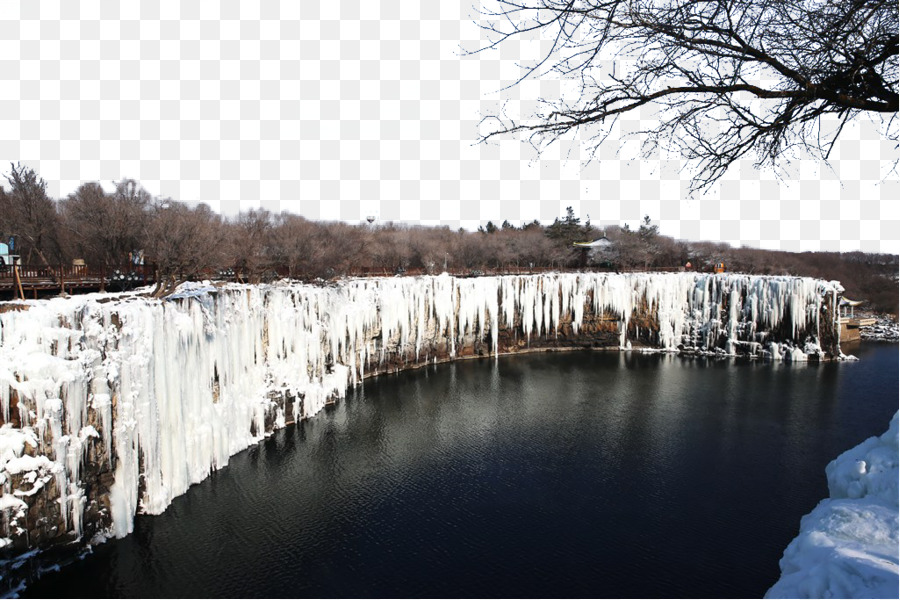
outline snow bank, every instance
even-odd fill
[[[107,462],[91,470],[107,469],[114,475],[109,494],[113,536],[129,534],[136,512],[160,514],[176,496],[228,463],[230,456],[261,439],[274,426],[315,414],[367,374],[385,366],[387,359],[425,362],[438,355],[455,357],[459,348],[491,337],[490,352],[496,354],[501,327],[528,343],[537,336],[557,336],[564,320],[577,333],[584,325],[586,305],[597,315],[610,315],[622,348],[630,347],[629,332],[633,319],[642,318],[644,332],[659,349],[727,354],[742,353],[791,361],[822,353],[817,335],[821,327],[834,329],[834,322],[821,323],[823,315],[833,315],[840,284],[804,278],[698,274],[552,274],[458,279],[448,276],[351,280],[323,286],[282,283],[264,286],[191,284],[162,301],[130,295],[90,295],[28,303],[29,310],[0,313],[0,409],[3,423],[17,422],[19,428],[0,430],[0,492],[13,494],[9,478],[35,465],[56,479],[64,528],[78,536],[87,499],[81,473],[88,455]],[[272,397],[295,398],[289,407],[275,404]]]
[[[881,315],[875,315],[876,322],[874,324],[860,327],[859,330],[861,338],[865,340],[873,340],[897,343],[900,338],[900,328],[897,321],[889,317]]]
[[[898,474],[898,414],[895,414],[886,433],[879,437],[872,437],[832,461],[826,468],[830,497],[820,502],[812,512],[802,518],[799,535],[788,546],[780,563],[783,576],[767,593],[765,598],[897,598],[900,575],[898,568]]]

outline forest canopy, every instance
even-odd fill
[[[192,207],[171,199],[153,197],[134,180],[122,180],[107,193],[97,182],[85,183],[62,200],[48,197],[44,180],[27,166],[13,164],[0,191],[0,241],[15,237],[15,252],[25,264],[51,267],[79,260],[105,273],[128,270],[131,259],[139,254],[161,283],[160,294],[183,280],[217,278],[256,282],[282,277],[311,280],[347,275],[451,272],[458,275],[534,271],[546,269],[639,270],[680,270],[689,262],[694,270],[710,272],[715,264],[724,261],[730,271],[758,274],[787,274],[840,280],[850,297],[868,300],[876,310],[897,313],[898,256],[859,252],[785,252],[748,248],[735,248],[725,243],[677,240],[659,233],[659,228],[648,215],[636,230],[627,225],[598,228],[571,208],[547,226],[535,220],[516,226],[505,220],[498,225],[490,221],[477,231],[394,223],[316,222],[291,213],[251,209],[227,219],[203,204]],[[608,241],[595,249],[577,248],[574,243],[599,239]]]

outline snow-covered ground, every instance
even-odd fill
[[[867,326],[860,327],[860,336],[863,340],[878,341],[883,341],[897,343],[900,339],[900,327],[898,327],[898,322],[889,317],[881,315],[873,315],[877,320],[875,324]]]
[[[799,535],[789,544],[780,563],[783,576],[767,593],[765,598],[898,598],[900,575],[898,568],[898,453],[898,414],[895,414],[886,433],[869,439],[840,455],[826,466],[830,497],[821,501],[812,512],[802,518]]]

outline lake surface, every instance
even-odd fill
[[[96,547],[92,554],[28,587],[25,596],[262,597],[761,597],[779,576],[778,559],[798,531],[800,518],[828,494],[823,468],[834,457],[870,436],[883,434],[898,404],[898,345],[865,344],[850,350],[862,359],[856,363],[791,364],[620,353],[547,353],[445,364],[367,381],[342,403],[231,458],[230,464],[180,498],[161,516],[137,518],[134,535]]]

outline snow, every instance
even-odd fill
[[[0,511],[14,509],[16,510],[27,509],[27,505],[25,502],[14,496],[9,494],[3,494],[0,498]]]
[[[13,458],[21,456],[27,444],[33,448],[38,446],[37,438],[31,429],[15,429],[12,425],[7,423],[0,428],[0,464],[5,464]]]
[[[876,322],[870,325],[860,327],[860,335],[863,340],[876,340],[897,343],[900,338],[900,332],[897,321],[889,317],[881,315],[874,315]]]
[[[26,455],[20,457],[14,458],[7,461],[3,467],[8,474],[13,475],[34,471],[44,470],[51,471],[56,466],[54,462],[50,460],[45,456],[30,456]]]
[[[215,292],[216,288],[208,279],[201,282],[185,282],[179,285],[172,294],[166,296],[166,300],[174,300],[192,297],[202,297],[211,292]]]
[[[130,294],[81,296],[26,302],[29,310],[0,313],[0,409],[6,423],[15,409],[22,428],[0,427],[0,478],[41,463],[56,478],[65,525],[79,534],[85,499],[80,472],[91,443],[103,448],[116,474],[109,494],[113,536],[129,534],[136,513],[158,514],[190,486],[227,464],[230,456],[263,438],[267,414],[281,427],[289,419],[309,418],[364,377],[387,367],[387,360],[429,362],[491,336],[490,354],[500,352],[498,333],[503,326],[528,345],[538,336],[556,337],[564,320],[576,331],[584,326],[585,303],[591,300],[594,314],[618,317],[619,347],[631,348],[628,331],[634,315],[652,313],[659,322],[658,331],[641,329],[660,350],[731,355],[739,351],[776,359],[801,360],[821,352],[817,335],[823,310],[842,291],[838,283],[790,277],[762,277],[734,274],[642,274],[550,273],[537,275],[469,278],[442,276],[359,279],[321,286],[287,282],[264,286],[189,284],[162,301]],[[295,397],[292,416],[273,411],[272,394]],[[788,339],[773,339],[772,330],[790,331]],[[26,443],[35,457],[23,458]]]
[[[833,460],[826,468],[830,497],[820,502],[811,513],[802,518],[799,535],[788,546],[780,563],[783,576],[766,594],[766,598],[897,598],[899,581],[898,552],[900,524],[898,520],[898,447],[898,414],[895,414],[886,433],[879,437],[872,437]]]

